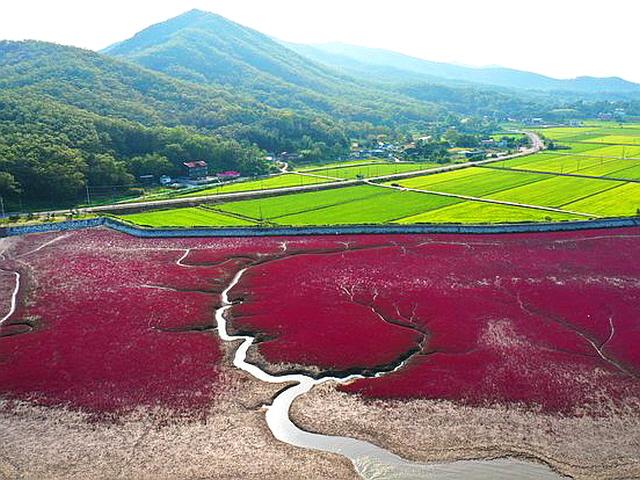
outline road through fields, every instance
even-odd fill
[[[333,189],[365,184],[365,180],[343,180],[343,181],[293,187],[287,187],[267,190],[242,192],[197,197],[179,198],[146,202],[139,202],[123,204],[114,204],[86,208],[81,211],[88,214],[112,213],[117,212],[122,213],[145,209],[169,207],[191,206],[214,201],[231,201],[313,191]],[[532,147],[524,151],[514,154],[480,161],[449,165],[423,170],[389,175],[368,179],[368,181],[390,181],[463,169],[521,157],[531,155],[543,150],[544,146],[542,139],[534,132],[523,132],[531,139]],[[40,215],[65,215],[69,210],[58,210],[47,212],[41,212]]]

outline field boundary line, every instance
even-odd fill
[[[384,195],[384,193],[378,192],[372,193],[362,197],[349,200],[341,200],[331,204],[327,205],[317,206],[306,209],[296,212],[288,213],[268,218],[269,221],[276,220],[299,214],[318,211],[339,206],[346,205],[360,201],[365,200]],[[217,206],[222,211],[227,211],[223,209],[225,204],[224,203]]]
[[[486,195],[491,195],[504,192],[517,188],[532,185],[532,184],[549,180],[548,178],[544,178],[533,179],[525,183],[514,186],[502,187],[498,187],[498,189],[489,191],[484,194]],[[442,182],[436,182],[430,186],[435,187],[443,183],[448,183],[453,180],[447,180]],[[491,168],[489,167],[478,166],[478,168]],[[418,190],[424,190],[419,188],[418,188]],[[477,198],[482,198],[481,196]]]
[[[500,193],[505,192],[512,189],[532,185],[532,184],[548,180],[550,180],[546,178],[539,178],[526,183],[520,185],[507,187],[503,188],[501,187],[496,190],[492,190],[486,193],[486,195],[492,195]],[[450,205],[445,205],[441,206],[422,212],[422,214],[426,213],[430,213],[456,205],[455,203]],[[443,182],[438,182],[432,185],[436,187],[442,183],[447,183],[452,180],[448,180]],[[408,217],[401,217],[393,221],[401,220],[405,218],[410,218]],[[376,184],[376,186],[380,186],[380,184]],[[417,190],[423,190],[422,188]],[[476,198],[481,198],[480,196]],[[461,199],[462,202],[465,201]]]
[[[640,143],[636,143],[632,144],[628,143],[615,143],[605,142],[585,141],[581,141],[565,139],[564,140],[556,140],[560,143],[564,142],[568,143],[585,144],[591,145],[614,146],[619,146],[640,147]]]
[[[640,158],[636,157],[624,157],[612,155],[594,155],[586,153],[579,153],[561,152],[550,150],[545,150],[547,151],[538,152],[544,155],[548,155],[553,156],[553,155],[560,156],[575,156],[591,158],[608,159],[615,160],[619,160],[640,161]],[[637,146],[640,147],[640,145]]]
[[[590,175],[570,173],[565,173],[542,171],[527,169],[517,168],[499,167],[491,165],[489,166],[480,166],[479,168],[496,170],[528,173],[564,177],[572,177],[590,179],[595,180],[612,181],[628,183],[640,183],[640,180],[636,180],[623,178]],[[615,170],[614,173],[621,170]]]
[[[617,189],[622,187],[627,184],[622,184],[624,185],[617,185],[600,191],[589,194],[573,200],[571,202],[567,202],[559,206],[561,207],[565,205],[570,205],[570,204],[579,202],[583,200],[586,200],[592,197]]]
[[[313,173],[318,171],[327,170],[337,170],[351,168],[356,168],[377,165],[394,165],[395,163],[388,162],[384,161],[375,162],[367,162],[360,164],[356,164],[340,166],[335,166],[327,168],[325,167],[313,167],[309,169],[299,170],[296,172],[303,173]],[[292,173],[296,171],[291,171],[288,173]],[[408,163],[413,163],[411,162],[405,162]],[[333,164],[336,165],[341,165],[339,164]]]
[[[456,194],[426,190],[398,187],[387,185],[378,184],[379,187],[393,189],[401,191],[409,191],[426,194],[436,195],[454,198],[458,198],[463,200],[487,203],[516,207],[533,209],[557,213],[562,213],[585,217],[588,218],[601,218],[600,216],[588,213],[565,210],[553,207],[547,207],[543,206],[504,201],[486,198],[469,196],[460,194]]]
[[[214,207],[210,205],[205,204],[194,208],[196,208],[205,211],[213,212],[221,215],[226,217],[235,218],[257,224],[261,221],[259,219],[231,212],[224,211]]]
[[[297,172],[293,171],[295,172],[287,172],[287,174],[292,175],[304,176],[308,177],[325,179],[337,181],[345,181],[345,179],[338,177],[333,177],[329,176],[303,172]]]
[[[377,197],[383,196],[385,193],[373,193],[365,197],[344,201],[342,201],[328,205],[319,206],[297,212],[289,213],[282,215],[277,216],[272,218],[272,220],[278,220],[283,219],[287,217],[298,215],[305,213],[315,212],[332,208],[339,206],[343,206],[362,201],[371,199]]]

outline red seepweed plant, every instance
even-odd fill
[[[22,273],[17,312],[0,326],[0,394],[7,398],[25,399],[46,405],[65,405],[103,414],[156,406],[187,412],[205,409],[226,386],[220,370],[222,351],[213,327],[221,292],[241,269],[248,269],[230,295],[239,302],[230,311],[231,328],[259,336],[258,350],[267,362],[295,364],[335,372],[387,370],[408,359],[403,369],[379,378],[362,380],[339,388],[371,398],[412,398],[445,399],[474,405],[517,404],[554,413],[570,414],[603,408],[607,403],[640,397],[639,370],[640,269],[636,261],[640,252],[639,229],[630,230],[493,236],[469,235],[367,236],[242,239],[138,239],[104,230],[24,237],[1,264],[6,271],[0,278],[5,296],[12,291],[13,270]]]

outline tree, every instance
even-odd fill
[[[129,172],[125,163],[117,161],[111,154],[99,154],[89,158],[88,165],[87,177],[89,185],[111,186],[122,185],[129,185],[134,182],[134,178]]]
[[[21,190],[20,186],[13,175],[7,172],[0,172],[0,196],[4,197],[19,194]]]
[[[177,167],[164,156],[157,153],[153,153],[135,157],[129,160],[129,168],[137,178],[144,175],[153,175],[157,177],[164,175],[175,175],[178,171]]]

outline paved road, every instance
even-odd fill
[[[155,208],[188,206],[217,201],[230,201],[313,191],[333,189],[365,184],[365,180],[346,180],[344,181],[323,183],[315,185],[309,185],[257,191],[231,193],[196,197],[178,198],[152,201],[106,205],[86,208],[82,209],[82,212],[90,213],[102,213],[136,211],[145,208]],[[531,139],[532,147],[522,152],[493,159],[449,165],[424,170],[384,176],[367,179],[374,182],[389,181],[462,169],[480,165],[485,165],[504,160],[526,156],[539,152],[545,147],[539,136],[532,132],[523,132]],[[52,214],[61,215],[68,213],[68,209],[49,212],[41,212],[40,215]]]

